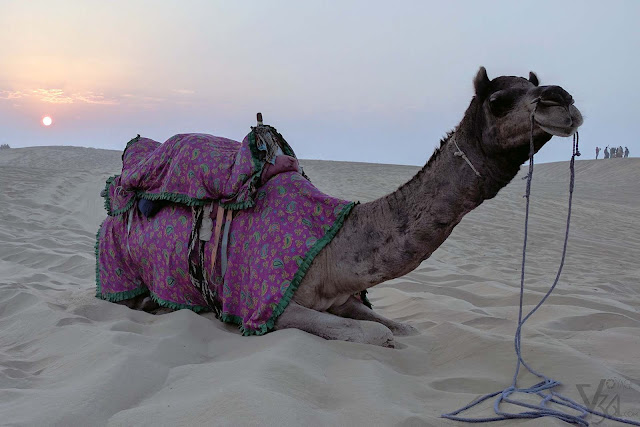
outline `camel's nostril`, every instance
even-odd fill
[[[540,96],[541,100],[541,103],[548,105],[553,105],[568,106],[574,103],[572,96],[562,88],[558,86],[547,86],[542,92]]]

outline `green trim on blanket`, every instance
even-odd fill
[[[106,211],[109,216],[117,216],[128,211],[133,205],[135,201],[135,197],[132,197],[123,208],[113,211],[111,207],[111,200],[109,194],[109,189],[111,185],[116,178],[120,176],[120,174],[111,176],[107,180],[105,186],[105,197],[104,206]],[[137,136],[131,139],[126,143],[125,147],[121,156],[123,162],[124,164],[124,156],[128,148],[134,143],[139,141],[141,137],[139,133]]]
[[[138,191],[135,197],[148,200],[157,201],[159,200],[172,202],[189,206],[203,206],[216,201],[210,199],[205,199],[193,198],[183,194],[179,193],[161,192],[163,193],[153,193]],[[226,209],[235,210],[239,210],[253,207],[255,204],[254,199],[243,202],[227,203],[220,203],[220,206]],[[118,214],[126,212],[131,206],[127,206],[122,210],[118,210]]]
[[[101,232],[104,221],[100,224],[100,225],[96,234],[96,242],[94,248],[95,255],[96,261],[96,269],[95,267],[96,275],[96,296],[101,293],[101,286],[99,268],[99,246],[100,232]]]
[[[210,307],[195,305],[179,304],[159,298],[155,293],[151,292],[150,291],[150,295],[153,300],[161,306],[169,308],[176,310],[183,309],[188,309],[197,313],[211,311]]]
[[[132,197],[123,208],[113,211],[108,215],[113,216],[117,216],[119,215],[127,212],[134,206],[136,199],[135,197]]]
[[[132,290],[114,293],[108,293],[104,294],[99,291],[96,292],[96,296],[97,298],[112,302],[117,302],[133,298],[143,294],[149,293],[148,289],[145,285],[141,285],[141,286],[137,288]]]
[[[213,201],[209,199],[205,199],[193,198],[188,196],[181,193],[161,192],[163,193],[153,193],[138,191],[136,193],[136,197],[148,200],[156,201],[159,200],[168,201],[176,203],[183,204],[187,206],[203,206]]]
[[[104,207],[106,211],[107,209],[107,214],[111,216],[111,200],[109,194],[109,188],[114,180],[120,175],[114,175],[107,178],[104,189],[105,194],[104,199]]]
[[[113,181],[121,175],[113,175],[106,180],[105,188],[104,205],[106,211],[109,216],[117,216],[128,211],[134,205],[136,198],[135,196],[131,198],[123,208],[112,210],[111,199],[109,193],[109,188],[113,185]]]
[[[153,300],[161,306],[175,310],[184,309],[188,309],[197,313],[206,311],[210,311],[210,307],[196,305],[180,304],[161,299],[156,294],[152,292],[144,285],[132,290],[114,293],[109,293],[103,294],[99,292],[96,293],[96,297],[100,299],[112,302],[117,302],[137,297],[148,293],[152,300]]]
[[[118,216],[126,212],[134,206],[135,202],[139,199],[143,199],[155,201],[161,200],[181,204],[188,206],[203,206],[213,201],[209,199],[203,199],[193,198],[180,193],[172,193],[168,192],[156,193],[150,193],[142,191],[138,191],[131,198],[123,208],[112,210],[111,205],[111,200],[109,196],[109,187],[114,183],[111,181],[120,175],[116,175],[108,179],[106,186],[106,193],[104,206],[109,216]]]
[[[137,297],[148,293],[152,300],[153,300],[161,306],[175,310],[188,309],[197,313],[208,311],[210,311],[210,307],[196,305],[180,304],[161,299],[156,294],[152,292],[144,285],[132,290],[114,293],[109,293],[103,294],[99,292],[96,293],[96,297],[100,299],[112,302],[117,302]]]
[[[239,316],[234,315],[225,313],[221,313],[219,320],[226,323],[230,323],[238,325],[239,328],[243,335],[245,335],[244,330],[244,328],[242,324],[242,318]]]
[[[332,241],[332,240],[342,227],[347,217],[355,205],[359,204],[359,202],[351,202],[344,207],[334,222],[332,226],[323,237],[319,239],[307,252],[302,263],[293,277],[290,285],[285,292],[280,301],[274,309],[271,318],[257,329],[250,328],[242,324],[242,319],[236,316],[222,315],[221,320],[238,324],[243,335],[262,335],[272,330],[277,319],[287,307],[295,292],[302,281],[315,258],[326,245]]]
[[[224,203],[220,203],[220,206],[225,209],[234,210],[241,210],[251,208],[255,206],[255,201],[251,199],[244,202]]]

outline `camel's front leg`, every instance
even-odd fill
[[[354,319],[370,321],[381,323],[392,331],[394,335],[402,336],[413,335],[420,333],[417,329],[410,325],[392,320],[380,315],[365,305],[355,297],[351,296],[345,303],[339,306],[329,308],[329,312],[339,316]]]
[[[329,313],[318,311],[304,307],[292,301],[280,316],[275,324],[275,329],[296,328],[329,340],[339,340],[377,345],[385,347],[394,347],[392,332],[382,324],[373,322],[343,318]]]

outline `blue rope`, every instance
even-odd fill
[[[570,181],[568,210],[565,236],[561,260],[556,277],[551,287],[537,305],[523,318],[523,304],[525,269],[528,228],[530,193],[534,167],[534,144],[533,140],[534,118],[538,103],[538,98],[531,116],[531,125],[529,167],[526,188],[526,206],[524,238],[522,257],[518,326],[515,334],[514,345],[517,358],[516,367],[511,386],[499,391],[482,396],[471,403],[453,412],[442,414],[441,417],[453,420],[474,423],[481,423],[511,419],[553,417],[569,423],[586,427],[590,424],[584,419],[589,413],[612,420],[640,427],[640,422],[625,419],[606,414],[586,407],[552,390],[561,383],[536,371],[525,362],[521,353],[521,333],[523,325],[546,300],[555,288],[559,280],[564,264],[569,232],[575,176],[574,164],[576,156],[580,156],[578,145],[579,139],[578,131],[574,134],[572,156],[570,162]],[[473,418],[457,416],[462,412],[498,395],[494,405],[495,417]],[[528,371],[542,380],[529,388],[518,388],[517,383],[517,378],[522,364]],[[541,402],[537,405],[521,401],[511,397],[515,393],[523,393],[536,395],[542,398]],[[500,409],[501,402],[517,405],[532,410],[521,412],[507,412]],[[571,414],[546,406],[550,402],[566,407],[578,412],[578,414]]]

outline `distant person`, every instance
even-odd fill
[[[629,151],[628,147],[625,146],[624,158],[628,158],[629,156]]]
[[[617,157],[619,158],[623,158],[623,154],[624,152],[622,146],[619,146],[617,150]]]
[[[608,150],[608,145],[606,148],[605,146],[604,153],[604,159],[608,159],[610,158],[610,154]]]
[[[600,148],[596,146],[595,151],[596,149],[596,159],[598,159],[599,151],[600,153]]]

